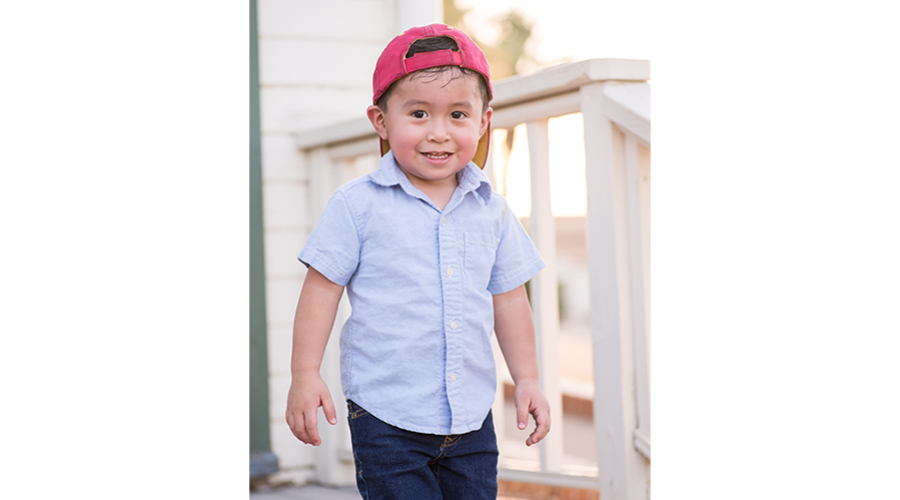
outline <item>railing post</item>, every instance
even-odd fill
[[[541,469],[546,472],[558,472],[562,470],[563,443],[562,408],[562,396],[560,388],[558,342],[559,322],[557,264],[555,223],[552,212],[550,193],[549,138],[548,119],[528,122],[527,129],[530,162],[532,206],[530,220],[530,234],[547,267],[531,279],[531,299],[534,311],[542,389],[549,402],[553,425],[551,432],[539,445]]]
[[[586,240],[589,259],[591,319],[594,354],[594,378],[595,384],[594,415],[597,438],[600,497],[606,500],[638,500],[647,498],[649,469],[647,460],[636,451],[634,444],[634,431],[636,427],[635,380],[631,312],[631,276],[629,264],[627,202],[622,135],[604,113],[603,83],[592,83],[581,87],[584,124],[587,192],[588,197],[587,236]]]

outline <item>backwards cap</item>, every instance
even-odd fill
[[[441,66],[456,66],[475,71],[483,77],[488,87],[489,100],[493,98],[493,93],[488,62],[479,47],[463,31],[441,24],[432,24],[427,26],[410,28],[390,41],[377,61],[373,77],[373,105],[394,82],[416,71]],[[413,43],[421,39],[442,36],[450,37],[456,42],[459,50],[446,49],[428,52],[419,52],[407,58],[406,54]],[[483,170],[488,153],[490,138],[490,123],[479,141],[473,161]],[[381,155],[386,154],[390,147],[386,140],[380,140]]]

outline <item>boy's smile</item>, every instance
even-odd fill
[[[388,100],[386,112],[374,105],[367,110],[369,117],[382,139],[388,140],[395,159],[412,184],[427,194],[435,189],[455,188],[457,184],[456,173],[464,168],[474,157],[479,139],[486,131],[492,112],[490,108],[482,114],[482,102],[476,77],[457,73],[447,71],[435,75],[414,74],[395,83],[396,87]]]

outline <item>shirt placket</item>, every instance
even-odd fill
[[[460,254],[453,213],[446,211],[439,215],[439,258],[441,269],[441,283],[444,308],[443,313],[443,327],[446,349],[445,381],[451,414],[451,433],[456,433],[466,424],[465,403],[465,390],[466,374],[464,370],[465,348],[464,344],[466,327],[463,320],[462,259]]]

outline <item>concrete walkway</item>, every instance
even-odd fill
[[[362,500],[356,487],[333,488],[329,488],[313,485],[306,486],[299,486],[268,488],[262,488],[256,491],[250,491],[250,500]]]

